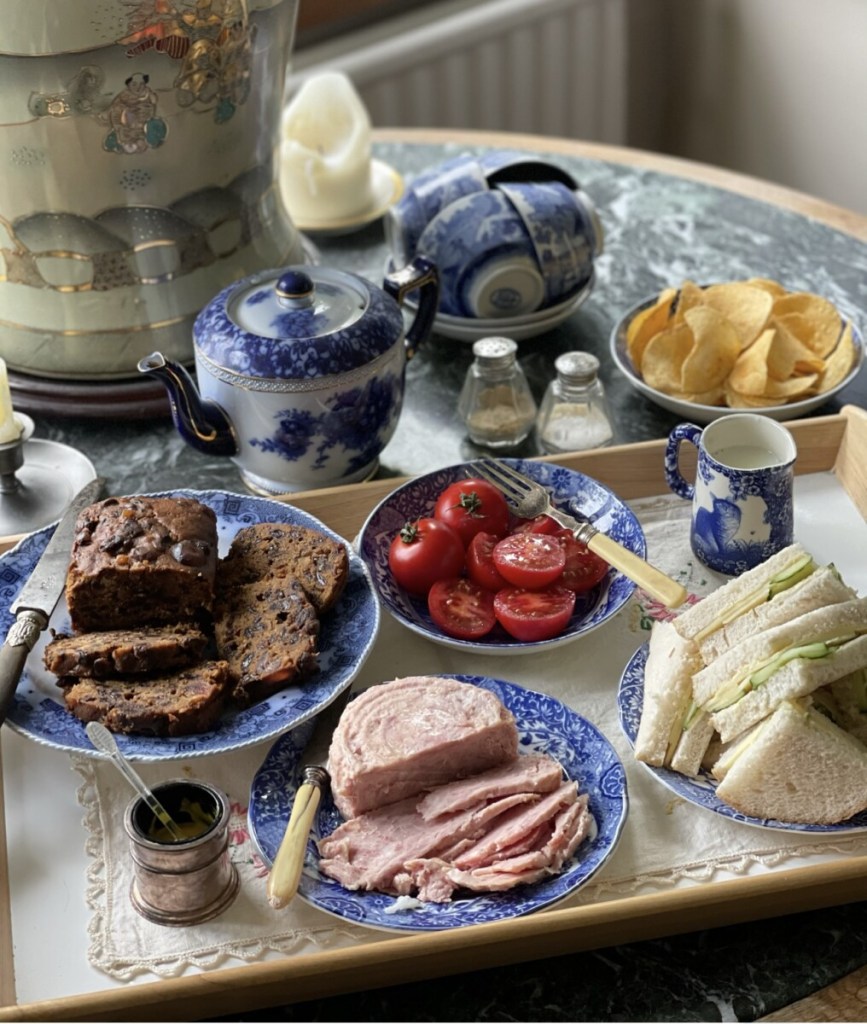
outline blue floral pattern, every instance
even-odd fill
[[[561,874],[502,893],[479,894],[442,904],[425,904],[402,910],[393,896],[374,892],[351,892],[318,871],[315,840],[330,834],[342,821],[329,796],[324,794],[308,844],[307,860],[298,891],[300,896],[320,909],[345,920],[373,928],[402,931],[434,931],[512,918],[530,913],[564,899],[590,880],[615,850],[629,810],[625,770],[608,740],[594,725],[554,698],[501,680],[472,675],[447,676],[492,691],[517,718],[521,753],[544,752],[560,761],[567,777],[578,782],[580,792],[589,794],[589,806],[597,827],[583,842]],[[248,813],[250,833],[265,861],[272,863],[283,836],[304,765],[304,750],[308,737],[306,729],[286,734],[272,747],[253,780]]]
[[[350,577],[344,594],[321,622],[319,673],[301,686],[291,686],[247,710],[227,710],[217,728],[208,733],[172,738],[117,735],[118,746],[128,759],[146,762],[168,761],[231,751],[274,738],[316,715],[350,685],[372,650],[379,629],[380,611],[365,564],[350,550]],[[30,654],[6,721],[11,728],[42,744],[65,751],[97,756],[83,724],[63,707],[55,679],[41,664],[46,633]],[[213,508],[217,515],[220,550],[224,555],[235,534],[242,527],[263,522],[290,523],[314,528],[337,540],[343,540],[320,521],[289,504],[229,492],[180,490],[160,493],[192,497]],[[13,620],[8,608],[35,567],[55,527],[50,526],[30,535],[0,558],[0,628],[5,636]],[[63,599],[51,616],[50,629],[69,632],[71,626]]]
[[[359,536],[358,551],[369,568],[377,595],[387,610],[409,629],[440,644],[468,652],[490,654],[507,654],[555,647],[574,640],[599,626],[621,609],[636,588],[633,582],[612,567],[598,587],[578,596],[572,618],[564,633],[550,640],[528,643],[516,641],[498,626],[488,636],[476,641],[467,641],[445,636],[434,624],[424,600],[412,596],[396,584],[388,567],[388,550],[392,540],[407,521],[431,515],[438,495],[449,484],[473,475],[473,463],[463,463],[413,479],[392,492],[370,514]],[[580,473],[555,464],[527,460],[505,459],[506,463],[549,488],[555,505],[581,519],[586,518],[600,531],[612,537],[641,557],[646,557],[646,542],[639,522],[630,509],[602,484]]]
[[[721,573],[734,576],[756,566],[792,542],[794,521],[793,496],[793,464],[750,470],[738,470],[733,473],[700,447],[703,432],[696,424],[678,424],[669,434],[664,459],[664,471],[668,485],[675,494],[694,503],[690,537],[692,549],[704,564]],[[696,477],[704,486],[693,486],[683,478],[678,463],[680,445],[684,440],[700,448]]]
[[[383,438],[388,437],[396,424],[402,405],[403,381],[396,374],[384,374],[367,381],[363,387],[352,388],[332,394],[326,402],[324,411],[316,416],[307,410],[285,408],[274,415],[277,424],[274,434],[267,438],[251,438],[250,445],[291,462],[304,458],[311,449],[315,450],[314,470],[327,466],[330,451],[338,446],[343,451],[357,452],[348,462],[344,475],[355,473],[374,462],[383,446]]]
[[[363,298],[363,308],[352,322],[324,334],[321,313],[309,310],[275,313],[275,317],[285,319],[275,326],[287,332],[280,339],[250,332],[236,322],[231,311],[242,292],[249,292],[244,300],[258,306],[268,299],[268,286],[289,268],[278,271],[266,271],[224,289],[197,317],[193,330],[196,349],[209,360],[224,369],[247,377],[269,379],[312,379],[344,373],[364,366],[402,341],[404,333],[403,318],[398,303],[386,292],[355,275],[346,275]]]
[[[642,765],[665,787],[686,801],[734,821],[748,825],[791,832],[824,833],[854,832],[867,829],[867,811],[862,812],[845,822],[831,825],[788,823],[773,819],[762,819],[742,814],[724,803],[716,796],[716,782],[705,769],[695,779],[663,767]],[[621,728],[634,748],[642,713],[644,690],[644,673],[649,646],[645,644],[637,650],[628,663],[621,677],[617,696]]]

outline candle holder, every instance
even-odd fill
[[[21,428],[18,438],[0,444],[0,536],[9,536],[34,531],[52,522],[61,516],[73,496],[83,485],[96,477],[95,468],[80,452],[58,443],[33,439],[34,421],[27,415],[17,411],[12,415]]]

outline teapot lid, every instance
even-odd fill
[[[227,287],[198,315],[192,330],[197,353],[223,369],[255,378],[306,379],[343,373],[364,365],[390,349],[403,335],[404,324],[399,306],[391,296],[359,276],[334,269],[309,266],[294,266],[282,269],[264,271]]]

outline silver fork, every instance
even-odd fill
[[[606,534],[600,532],[588,521],[583,522],[553,506],[549,493],[544,486],[520,473],[504,462],[492,460],[479,460],[471,464],[472,472],[485,479],[501,490],[514,512],[522,518],[533,518],[545,513],[562,526],[572,530],[576,539],[585,544],[588,548],[641,587],[644,591],[670,608],[679,607],[688,597],[686,588]]]

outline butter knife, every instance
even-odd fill
[[[296,895],[305,859],[308,839],[319,805],[323,790],[331,784],[326,765],[331,739],[350,697],[351,685],[335,698],[317,717],[313,732],[304,751],[304,766],[302,770],[302,782],[296,793],[286,830],[273,862],[267,881],[266,892],[269,904],[276,910],[286,906]]]
[[[101,478],[97,478],[84,486],[74,497],[63,515],[30,576],[10,608],[15,618],[0,649],[0,725],[5,721],[26,660],[41,632],[47,628],[51,614],[64,591],[77,517],[81,511],[100,497],[105,481]]]

